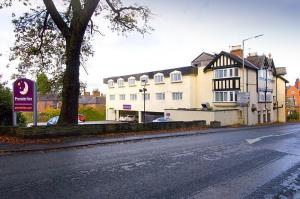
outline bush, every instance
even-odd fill
[[[80,107],[79,109],[79,113],[85,115],[86,119],[86,121],[94,121],[105,120],[106,116],[105,107],[103,106],[104,107],[100,107],[96,109],[97,108],[89,107]]]
[[[13,125],[13,121],[12,116],[13,118],[12,111],[12,93],[10,89],[1,84],[0,85],[0,125],[5,126],[9,126]],[[17,113],[17,124],[21,126],[25,126],[26,124],[26,119],[23,115],[22,113]]]
[[[298,112],[295,110],[291,111],[291,113],[287,116],[287,120],[290,121],[298,121],[300,117],[299,116],[299,112]]]

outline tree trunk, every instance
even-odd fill
[[[63,82],[62,101],[62,105],[59,119],[58,124],[61,125],[74,124],[78,124],[78,105],[80,90],[79,76],[80,62],[80,56],[81,46],[83,38],[84,33],[79,33],[77,31],[73,31],[72,35],[66,39],[66,69],[64,73]]]

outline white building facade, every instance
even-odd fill
[[[270,57],[262,56],[250,56],[246,58],[243,67],[240,48],[230,53],[223,51],[215,56],[204,52],[192,61],[192,66],[143,73],[116,77],[105,78],[104,83],[108,85],[108,90],[106,100],[106,120],[119,120],[120,116],[131,115],[135,115],[140,123],[143,121],[145,108],[145,122],[149,122],[158,117],[168,117],[174,121],[189,121],[193,120],[220,121],[222,125],[244,124],[249,125],[253,125],[258,123],[275,122],[285,122],[285,84],[287,81],[281,76],[284,74],[277,74],[273,61]],[[249,93],[249,102],[241,107],[238,98],[241,92]],[[147,90],[143,96],[143,88]],[[144,98],[145,96],[145,107],[144,106]]]

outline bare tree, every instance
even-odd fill
[[[14,45],[11,49],[13,53],[10,57],[10,60],[19,60],[18,75],[26,74],[28,71],[33,72],[47,72],[51,74],[54,79],[62,79],[63,84],[62,97],[62,105],[59,122],[60,125],[71,124],[77,124],[78,104],[78,98],[80,90],[79,73],[80,66],[89,56],[93,54],[92,46],[90,42],[91,37],[96,33],[101,33],[98,25],[94,24],[94,17],[102,17],[110,22],[111,30],[123,33],[134,31],[144,34],[153,30],[147,23],[152,13],[147,7],[135,5],[124,6],[122,0],[44,0],[39,3],[35,3],[29,0],[2,0],[0,4],[0,8],[11,6],[14,3],[22,3],[30,8],[30,11],[19,17],[12,13],[16,40]]]

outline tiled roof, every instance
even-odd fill
[[[214,59],[215,55],[210,54],[205,52],[202,53],[198,56],[191,62],[193,64],[191,65],[196,65],[201,64],[201,62],[207,63],[207,64],[212,60]]]
[[[198,69],[194,67],[190,66],[186,66],[188,67],[171,68],[173,69],[160,70],[149,72],[135,74],[120,76],[116,76],[102,79],[105,84],[111,79],[115,81],[116,83],[117,79],[122,78],[125,80],[123,81],[127,81],[129,77],[134,77],[138,80],[143,75],[148,75],[148,76],[151,80],[156,73],[160,73],[164,74],[165,77],[167,77],[169,76],[171,72],[176,71],[180,71],[182,74],[183,75],[195,74],[196,76],[198,73]]]

